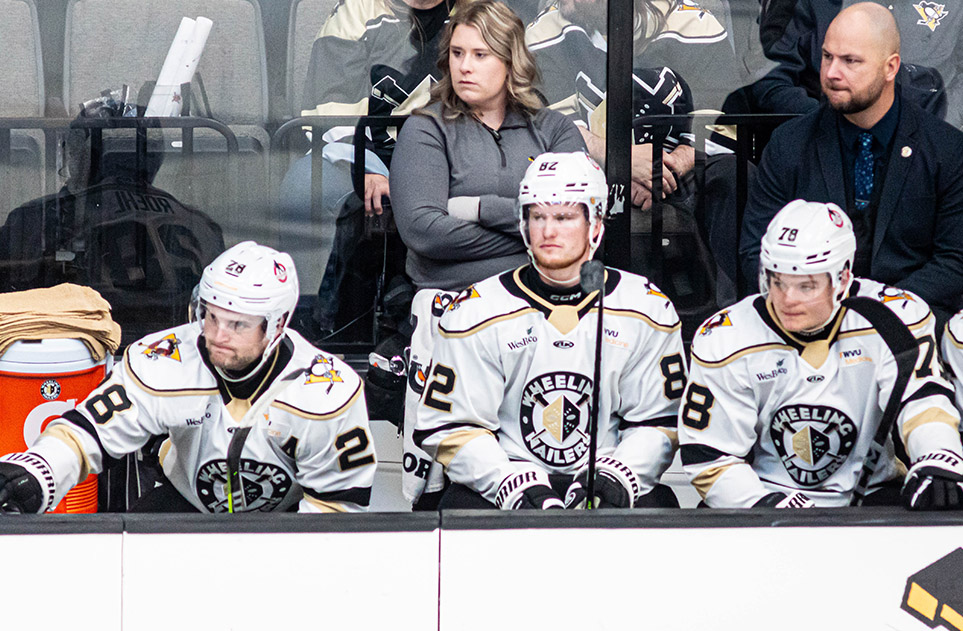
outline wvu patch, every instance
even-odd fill
[[[718,313],[707,320],[699,330],[699,336],[705,336],[710,335],[713,329],[724,326],[732,326],[731,320],[729,317],[729,310],[725,310]]]
[[[913,6],[922,18],[917,23],[917,25],[924,25],[934,32],[940,24],[942,20],[948,13],[945,9],[945,5],[932,2],[923,1],[918,4],[914,4]]]
[[[334,364],[332,358],[319,354],[313,359],[304,384],[321,383],[343,383],[343,379],[340,375],[340,371],[334,369]]]
[[[940,625],[952,631],[963,631],[963,548],[959,548],[912,575],[907,580],[901,608],[929,628],[934,628]]]
[[[181,360],[179,349],[180,342],[173,333],[149,345],[142,353],[151,360],[155,360],[160,357],[165,357],[180,362]]]

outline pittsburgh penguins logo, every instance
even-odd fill
[[[770,424],[770,436],[785,468],[794,482],[805,487],[817,487],[841,467],[855,446],[858,434],[855,424],[847,415],[835,408],[819,405],[792,404],[783,407],[776,411]]]
[[[578,373],[560,371],[538,376],[527,383],[523,391],[520,409],[520,424],[524,443],[532,454],[539,460],[553,467],[567,466],[577,463],[588,450],[588,436],[582,428],[588,426],[588,411],[592,388],[592,380]]]
[[[912,295],[901,289],[894,287],[890,287],[886,286],[878,294],[878,298],[881,302],[886,303],[897,300],[914,301],[914,299]]]
[[[732,324],[728,310],[724,310],[705,321],[699,332],[699,336],[707,336],[711,334],[713,329],[723,326],[732,326]]]
[[[458,294],[450,303],[447,308],[452,311],[456,310],[463,302],[470,299],[479,298],[480,295],[475,288],[474,284]]]
[[[932,2],[923,1],[913,6],[919,14],[921,19],[917,21],[916,25],[924,25],[934,32],[949,12],[945,10],[945,5]]]
[[[142,353],[151,360],[155,360],[161,357],[169,358],[179,362],[181,361],[179,350],[179,346],[180,342],[174,334],[169,334],[161,339],[150,344]]]
[[[343,383],[343,379],[340,375],[340,371],[335,369],[333,359],[322,354],[319,354],[314,357],[308,371],[305,384],[320,383],[327,383],[331,384],[338,383]]]
[[[419,397],[424,391],[427,379],[425,370],[423,369],[421,364],[415,361],[411,361],[408,370],[408,385],[414,393],[416,393]]]
[[[455,294],[444,292],[438,292],[432,300],[431,311],[431,315],[436,318],[440,318],[444,312],[452,303],[455,297]]]
[[[293,482],[289,474],[277,465],[243,458],[240,463],[240,472],[247,511],[271,511],[282,501],[292,486]],[[216,513],[228,512],[228,505],[226,488],[227,482],[227,464],[225,460],[217,459],[203,464],[199,469],[196,477],[195,486],[199,498],[210,511]]]

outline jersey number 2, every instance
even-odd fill
[[[453,391],[456,379],[456,375],[452,369],[446,366],[438,364],[434,368],[432,373],[433,379],[426,389],[424,396],[424,405],[443,412],[451,412],[451,403],[437,397],[436,395],[448,395]]]
[[[335,447],[340,452],[338,458],[339,467],[341,471],[347,471],[351,469],[371,464],[375,462],[374,456],[369,454],[361,457],[355,457],[367,450],[370,441],[367,434],[363,428],[356,427],[338,436],[335,441]]]

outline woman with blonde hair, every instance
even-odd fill
[[[575,125],[562,114],[546,108],[534,86],[538,76],[533,57],[525,45],[523,23],[504,3],[491,0],[477,0],[455,8],[439,47],[440,80],[432,89],[429,105],[415,112],[406,122],[397,140],[390,177],[393,208],[399,232],[408,249],[406,269],[418,290],[411,308],[415,321],[408,374],[416,375],[429,364],[431,348],[430,329],[442,306],[457,292],[480,280],[528,262],[525,247],[519,232],[516,202],[520,182],[531,160],[545,152],[585,151],[584,141]],[[443,479],[437,462],[425,476],[430,457],[412,444],[410,429],[419,394],[418,379],[411,379],[405,416],[405,468],[414,470],[405,476],[405,495],[415,503],[422,494],[427,476],[429,494],[441,490]]]

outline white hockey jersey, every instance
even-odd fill
[[[218,382],[199,352],[199,327],[191,323],[150,335],[129,346],[120,365],[73,411],[51,422],[31,451],[41,454],[52,467],[56,481],[54,504],[79,480],[102,469],[103,453],[116,458],[142,447],[152,435],[170,435],[161,448],[160,459],[167,478],[182,495],[202,512],[227,512],[227,452],[233,434],[241,425],[230,411],[238,401],[222,396]],[[235,502],[234,511],[282,511],[300,500],[300,512],[358,511],[367,508],[376,467],[361,380],[351,368],[336,357],[320,351],[290,329],[282,343],[291,348],[291,358],[275,379],[252,404],[247,419],[253,418],[253,426],[241,452],[239,470],[243,486],[243,506]]]
[[[452,481],[466,485],[494,503],[500,482],[521,468],[535,465],[550,474],[573,474],[587,463],[589,446],[588,422],[593,390],[595,342],[598,312],[594,292],[573,304],[554,304],[542,298],[522,282],[522,268],[484,280],[462,293],[447,309],[439,325],[431,372],[417,416],[415,438],[444,468]],[[669,299],[643,277],[612,269],[607,269],[597,454],[612,456],[630,467],[641,480],[640,495],[651,490],[671,461],[677,445],[675,418],[686,377],[679,319]]]
[[[693,484],[710,507],[747,507],[771,492],[801,490],[820,506],[848,505],[896,377],[896,363],[885,342],[865,318],[844,307],[825,340],[806,342],[780,328],[762,296],[751,296],[707,320],[693,338],[691,374],[679,420],[679,438],[684,469]],[[911,459],[941,447],[961,452],[958,432],[959,416],[951,402],[951,389],[940,373],[934,335],[935,320],[926,303],[913,294],[869,280],[856,279],[849,294],[879,299],[902,319],[920,342],[920,357],[902,398],[903,404],[895,422]],[[869,485],[869,491],[904,474],[891,438]]]
[[[942,341],[942,356],[952,373],[951,377],[955,392],[955,400],[958,410],[963,411],[963,311],[951,318],[947,324]]]

